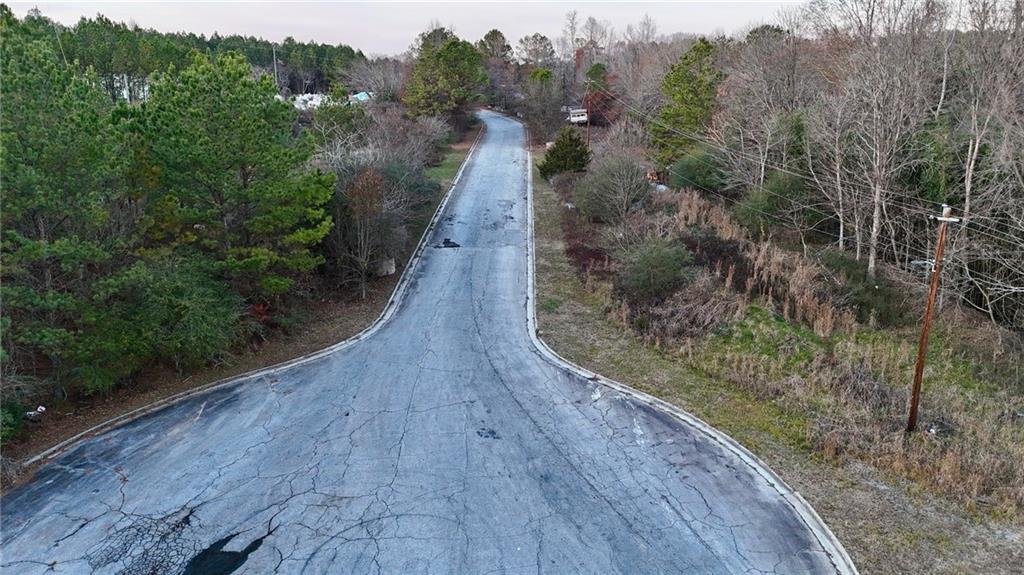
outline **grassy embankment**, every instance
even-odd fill
[[[810,375],[812,358],[824,352],[862,357],[875,369],[905,375],[912,357],[913,329],[842,332],[825,339],[809,329],[787,322],[754,300],[740,310],[736,318],[692,348],[674,348],[642,338],[620,320],[609,282],[579,275],[565,254],[562,199],[534,172],[538,320],[543,339],[565,358],[679,406],[726,432],[760,457],[813,505],[845,545],[863,573],[1014,573],[1024,559],[1024,532],[1018,518],[1001,516],[999,511],[965,504],[962,497],[945,497],[927,481],[916,481],[913,469],[901,474],[858,457],[840,456],[815,443],[822,411],[836,408],[832,400],[798,385],[789,391],[774,383],[766,389],[762,383]],[[948,351],[941,332],[931,350],[929,382],[942,381],[938,388],[985,388],[965,357]],[[929,394],[942,395],[933,383]]]

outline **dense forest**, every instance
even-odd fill
[[[54,43],[58,56],[66,63],[76,62],[83,67],[91,67],[112,100],[138,101],[146,94],[148,77],[153,73],[166,71],[172,67],[183,69],[191,63],[191,54],[196,51],[212,56],[233,52],[243,55],[254,69],[271,75],[275,73],[275,55],[277,60],[277,82],[282,89],[294,94],[329,91],[337,82],[341,71],[364,56],[349,46],[296,41],[292,36],[278,44],[259,38],[234,35],[222,36],[216,33],[209,37],[192,33],[163,33],[111,20],[101,15],[91,18],[83,18],[73,26],[63,26],[45,17],[37,10],[32,10],[21,23],[24,32],[37,39]]]
[[[288,324],[293,307],[339,287],[365,296],[367,284],[415,241],[408,233],[410,218],[437,203],[439,185],[425,174],[452,138],[454,121],[478,95],[470,82],[445,104],[414,107],[416,88],[403,91],[410,108],[398,101],[397,92],[357,106],[346,102],[346,71],[364,59],[349,48],[287,42],[277,48],[279,74],[287,74],[294,89],[327,89],[334,95],[314,110],[299,110],[285,97],[289,87],[274,83],[269,43],[251,38],[161,34],[96,18],[67,29],[34,12],[20,21],[4,6],[0,10],[0,73],[4,79],[0,145],[3,198],[1,248],[3,258],[0,325],[4,440],[18,431],[26,406],[83,397],[131,384],[143,369],[162,364],[183,373],[226,361],[237,347],[266,340]],[[448,33],[435,44],[423,45],[404,67],[429,90],[430,79],[461,73],[483,79],[480,58],[472,46]]]

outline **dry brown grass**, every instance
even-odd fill
[[[751,308],[741,321],[730,324],[728,333],[690,343],[686,358],[705,371],[745,389],[759,397],[783,405],[810,420],[805,435],[810,448],[838,462],[856,460],[914,482],[970,510],[1017,519],[1024,510],[1024,394],[996,379],[981,378],[982,369],[965,360],[938,337],[930,354],[918,433],[906,434],[904,428],[916,346],[912,336],[857,327],[844,334],[823,337],[800,328],[760,308]]]
[[[724,286],[742,293],[749,298],[760,297],[787,320],[801,323],[810,327],[820,336],[828,336],[837,330],[850,330],[855,324],[855,314],[832,296],[839,287],[835,279],[819,265],[805,257],[781,248],[769,241],[758,241],[751,238],[744,227],[735,222],[727,210],[702,198],[697,192],[684,190],[660,195],[655,204],[657,209],[670,212],[675,233],[682,236],[698,262],[721,280]],[[656,219],[662,216],[656,213],[648,217]]]
[[[816,264],[798,254],[786,251],[766,241],[748,245],[746,255],[752,264],[752,273],[748,281],[748,292],[754,288],[789,321],[799,322],[809,326],[820,336],[829,336],[837,329],[846,331],[855,325],[854,315],[850,310],[839,307],[831,298],[830,289],[822,269]]]
[[[704,337],[726,322],[741,318],[746,309],[746,301],[722,286],[720,281],[708,272],[701,272],[686,288],[677,292],[666,300],[644,310],[646,324],[643,335],[650,342],[660,346],[670,343],[683,344],[691,338]],[[630,314],[628,308],[621,308],[620,317],[622,321],[630,321]],[[622,306],[628,305],[623,301]]]
[[[845,338],[834,345],[837,368],[814,371],[819,382],[842,380],[842,374],[834,371],[850,365],[863,365],[865,371],[899,391],[891,392],[892,401],[865,405],[863,409],[836,408],[824,434],[834,436],[846,454],[895,471],[974,508],[1015,516],[1024,511],[1024,395],[998,378],[984,376],[983,364],[964,360],[941,334],[949,326],[943,326],[930,352],[922,410],[921,432],[907,436],[903,431],[907,400],[907,385],[912,379],[912,362],[916,349],[912,340],[877,337]],[[1011,363],[1017,365],[1024,357],[1009,350]]]
[[[919,433],[907,434],[904,429],[915,347],[911,339],[860,328],[837,338],[823,338],[793,327],[782,319],[757,312],[732,325],[729,335],[699,341],[687,357],[707,372],[804,415],[811,423],[805,432],[810,448],[839,462],[857,460],[909,480],[972,511],[1018,519],[1024,509],[1024,396],[1015,390],[978,377],[978,369],[944,348],[940,340],[929,360]]]
[[[588,226],[585,234],[568,232],[579,224],[565,225],[572,213],[562,213],[566,252],[590,290],[616,268],[605,261],[601,277],[593,273],[596,266],[579,256],[599,244],[613,247],[643,237],[682,238],[703,270],[691,284],[662,301],[635,305],[614,298],[605,305],[611,319],[627,326],[648,344],[672,354],[765,400],[777,402],[808,419],[804,440],[809,448],[837,461],[860,461],[912,481],[968,508],[1017,518],[1024,505],[1024,389],[1012,384],[1017,365],[1024,363],[1024,354],[1012,346],[1019,338],[984,323],[949,314],[940,322],[929,361],[921,432],[907,435],[903,430],[916,338],[916,330],[881,330],[857,324],[856,315],[841,295],[843,284],[822,265],[804,255],[749,236],[724,209],[689,191],[658,194],[651,209],[615,227]]]
[[[674,208],[674,219],[677,231],[682,233],[694,227],[703,228],[709,228],[715,230],[717,236],[725,240],[729,240],[745,242],[750,240],[750,236],[744,227],[735,222],[726,209],[719,205],[707,201],[701,197],[699,193],[693,190],[682,190],[661,194],[658,198],[657,205]]]

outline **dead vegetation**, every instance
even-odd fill
[[[916,326],[882,328],[894,305],[906,309],[897,278],[890,287],[879,282],[869,300],[852,294],[853,272],[835,271],[819,259],[749,235],[725,209],[688,190],[658,194],[647,208],[616,224],[595,224],[571,207],[573,181],[556,184],[563,201],[562,224],[565,253],[586,288],[605,295],[608,316],[631,329],[647,343],[676,356],[709,375],[725,379],[760,398],[777,403],[805,419],[804,440],[811,450],[837,462],[856,460],[914,482],[975,511],[1016,518],[1024,508],[1024,397],[1018,369],[1004,366],[1024,363],[1019,337],[988,322],[966,319],[972,315],[949,305],[930,349],[921,431],[907,436],[903,429],[916,345]],[[609,255],[624,245],[652,239],[683,242],[699,270],[686,287],[660,298],[637,301],[600,286],[615,281],[624,266]],[[916,316],[918,311],[911,308],[900,311]],[[880,300],[890,307],[874,309]]]
[[[725,286],[728,265],[716,275],[714,259],[694,258],[703,269],[691,284],[648,310],[651,321],[643,332],[629,322],[635,312],[616,300],[609,279],[581,280],[578,270],[565,255],[562,217],[566,203],[538,179],[535,189],[538,317],[544,340],[562,355],[587,368],[664,399],[704,419],[753,451],[812,504],[847,548],[862,573],[908,574],[963,573],[1016,574],[1024,558],[1020,503],[1010,505],[1015,484],[1018,495],[1022,440],[1005,421],[1020,421],[1008,402],[989,414],[980,406],[1018,400],[1023,392],[1021,352],[1007,332],[969,312],[946,306],[937,325],[925,380],[924,429],[931,428],[904,445],[902,426],[916,340],[916,326],[871,328],[866,320],[822,338],[806,325],[783,321],[780,308],[769,309],[762,296]],[[999,417],[1004,426],[982,437],[955,418],[968,418],[974,427],[991,430],[989,417]],[[831,300],[842,310],[855,304],[842,289]],[[827,269],[821,281],[827,285],[839,275]],[[701,246],[710,247],[713,234],[705,234]],[[700,206],[707,214],[716,211],[712,204]],[[962,456],[968,451],[977,452],[973,461]],[[982,461],[1000,461],[990,470]],[[694,228],[711,227],[704,218]]]
[[[645,331],[648,339],[660,347],[661,342],[678,341],[707,336],[724,323],[742,317],[746,310],[745,302],[727,291],[713,275],[703,271],[686,289],[678,291],[664,301],[648,310],[649,323]],[[622,318],[629,317],[628,309],[622,309]]]

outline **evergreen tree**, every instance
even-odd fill
[[[544,160],[538,164],[538,169],[542,177],[549,179],[555,175],[566,172],[579,172],[585,170],[591,159],[590,153],[580,135],[569,126],[560,131],[551,149],[546,152]]]
[[[410,74],[402,101],[412,116],[460,116],[467,105],[476,98],[488,79],[480,53],[468,42],[451,37],[435,48],[433,41],[436,35],[429,33],[421,44],[422,48]]]
[[[227,55],[210,60],[197,54],[191,66],[177,76],[167,75],[154,82],[150,100],[144,105],[144,123],[149,153],[158,171],[160,194],[152,204],[157,223],[147,230],[150,238],[178,248],[195,248],[211,256],[245,296],[281,294],[289,289],[296,274],[311,271],[321,260],[309,250],[330,230],[331,221],[323,208],[332,194],[333,176],[308,172],[305,167],[313,151],[311,139],[291,135],[297,112],[288,103],[277,100],[273,79],[265,76],[255,80],[243,56]]]
[[[535,33],[531,35],[525,36],[519,40],[517,49],[519,57],[524,63],[541,66],[548,65],[556,58],[556,55],[550,39],[539,33]]]
[[[723,77],[715,65],[715,46],[702,37],[692,46],[670,70],[663,80],[662,89],[667,101],[657,122],[653,122],[649,127],[658,151],[658,160],[667,165],[696,141],[688,134],[702,135],[711,119],[715,103],[717,86]]]
[[[507,62],[511,61],[512,53],[512,48],[508,43],[506,38],[502,32],[496,29],[491,29],[477,44],[477,48],[481,53],[485,59],[493,59]]]
[[[608,80],[608,76],[607,67],[601,63],[595,63],[587,70],[585,75],[587,79],[591,84],[592,88],[598,90],[607,90],[610,88]]]
[[[94,75],[74,72],[54,51],[48,41],[32,39],[4,7],[0,19],[0,73],[4,80],[0,138],[3,203],[0,251],[3,255],[3,313],[6,356],[18,365],[23,356],[44,356],[52,366],[55,389],[76,369],[74,358],[85,353],[88,318],[95,314],[90,297],[93,284],[118,266],[125,247],[125,239],[114,234],[116,224],[110,211],[118,198],[120,175],[124,167],[120,142],[109,121],[111,103]],[[4,377],[10,376],[10,362],[6,362]]]

